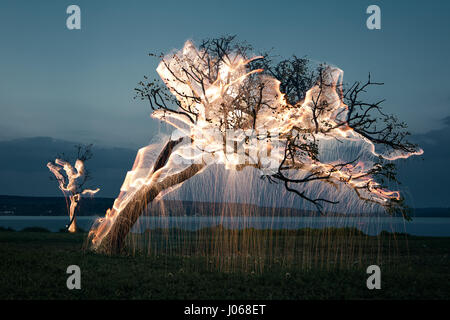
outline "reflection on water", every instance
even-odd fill
[[[450,236],[450,218],[415,218],[411,221],[406,221],[401,218],[385,217],[141,217],[133,228],[133,232],[141,232],[147,229],[164,228],[177,228],[191,230],[214,226],[221,224],[223,227],[237,229],[244,228],[267,229],[291,229],[337,227],[355,227],[370,235],[375,235],[382,231],[397,232],[405,232],[412,235],[427,236]],[[36,217],[26,216],[0,216],[0,227],[9,228],[16,230],[21,230],[27,227],[42,227],[54,232],[64,228],[69,221],[66,216],[40,216]],[[84,230],[89,230],[97,216],[79,216],[76,224]]]

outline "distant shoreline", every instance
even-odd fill
[[[326,217],[322,216],[308,217],[277,217],[243,216],[228,217],[218,216],[165,216],[141,216],[133,228],[133,233],[141,233],[147,230],[184,230],[188,232],[195,232],[202,229],[219,228],[231,230],[264,230],[293,232],[297,230],[346,229],[358,230],[367,235],[375,236],[383,232],[421,236],[450,237],[450,219],[437,217],[431,218],[416,217],[408,222],[401,217]],[[26,228],[37,228],[46,229],[53,232],[57,232],[65,229],[69,220],[67,216],[0,216],[0,229],[14,231],[19,231]],[[99,216],[80,216],[77,220],[77,225],[84,230],[89,230]]]
[[[236,212],[249,212],[252,216],[289,217],[306,217],[317,216],[318,212],[293,208],[271,207],[261,207],[253,204],[231,203],[201,202],[174,200],[164,200],[164,209],[170,211],[172,216],[209,216],[210,212],[223,212],[222,216],[228,216],[235,215]],[[0,216],[67,216],[67,210],[65,197],[16,196],[12,195],[0,195]],[[111,207],[115,199],[113,198],[98,197],[96,198],[84,198],[80,205],[79,216],[89,216],[102,215],[107,209]],[[411,217],[432,218],[450,218],[450,208],[416,208],[411,210]],[[364,213],[360,214],[350,213],[344,214],[342,213],[330,212],[328,216],[339,217],[382,216],[389,216],[385,214]],[[161,203],[157,203],[149,206],[149,215],[156,215],[161,209]]]

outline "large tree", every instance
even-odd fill
[[[95,249],[109,253],[121,251],[126,236],[147,205],[163,192],[191,178],[212,163],[222,163],[237,170],[250,166],[258,169],[269,182],[283,183],[286,189],[313,204],[319,212],[324,213],[323,205],[336,203],[333,199],[311,194],[310,183],[343,184],[354,190],[363,201],[372,201],[392,210],[402,210],[402,199],[398,192],[387,190],[385,183],[395,179],[395,167],[391,161],[423,152],[407,140],[406,125],[382,110],[381,101],[367,102],[361,96],[371,87],[382,85],[369,79],[363,83],[357,82],[345,88],[342,82],[342,70],[322,64],[313,68],[308,59],[295,56],[279,62],[268,53],[251,57],[252,46],[235,40],[234,35],[203,41],[197,49],[189,40],[182,50],[168,55],[152,55],[162,60],[157,69],[161,79],[144,78],[136,89],[137,97],[149,103],[155,117],[175,126],[178,133],[165,144],[141,187],[121,199],[91,230],[90,238]],[[366,146],[375,160],[362,163],[359,157],[344,161],[321,161],[320,144],[324,141],[350,141],[357,141]],[[239,151],[244,150],[239,156],[231,157]],[[226,135],[233,133],[231,141]]]

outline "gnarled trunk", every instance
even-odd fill
[[[169,188],[177,185],[187,180],[196,174],[204,168],[206,164],[191,164],[189,167],[180,172],[167,177],[160,181],[145,185],[135,193],[133,197],[120,212],[111,228],[105,237],[104,237],[96,250],[108,254],[114,254],[118,253],[122,250],[124,243],[126,237],[139,217],[145,210],[148,204],[152,202],[161,192]],[[170,140],[164,147],[156,161],[152,174],[164,167],[167,163],[173,151],[174,147],[182,141],[182,137],[178,140]]]

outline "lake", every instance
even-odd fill
[[[141,217],[133,228],[133,232],[141,232],[147,229],[164,228],[179,228],[189,230],[195,230],[220,224],[227,228],[237,229],[244,228],[267,229],[289,229],[339,227],[355,227],[370,235],[375,235],[384,230],[391,232],[405,232],[412,235],[423,236],[450,236],[450,218],[415,218],[411,221],[406,221],[398,217]],[[55,232],[65,227],[68,222],[68,217],[64,216],[0,216],[0,227],[11,228],[15,230],[21,230],[27,227],[42,227]],[[88,230],[97,217],[93,216],[79,216],[76,224],[83,229]]]

